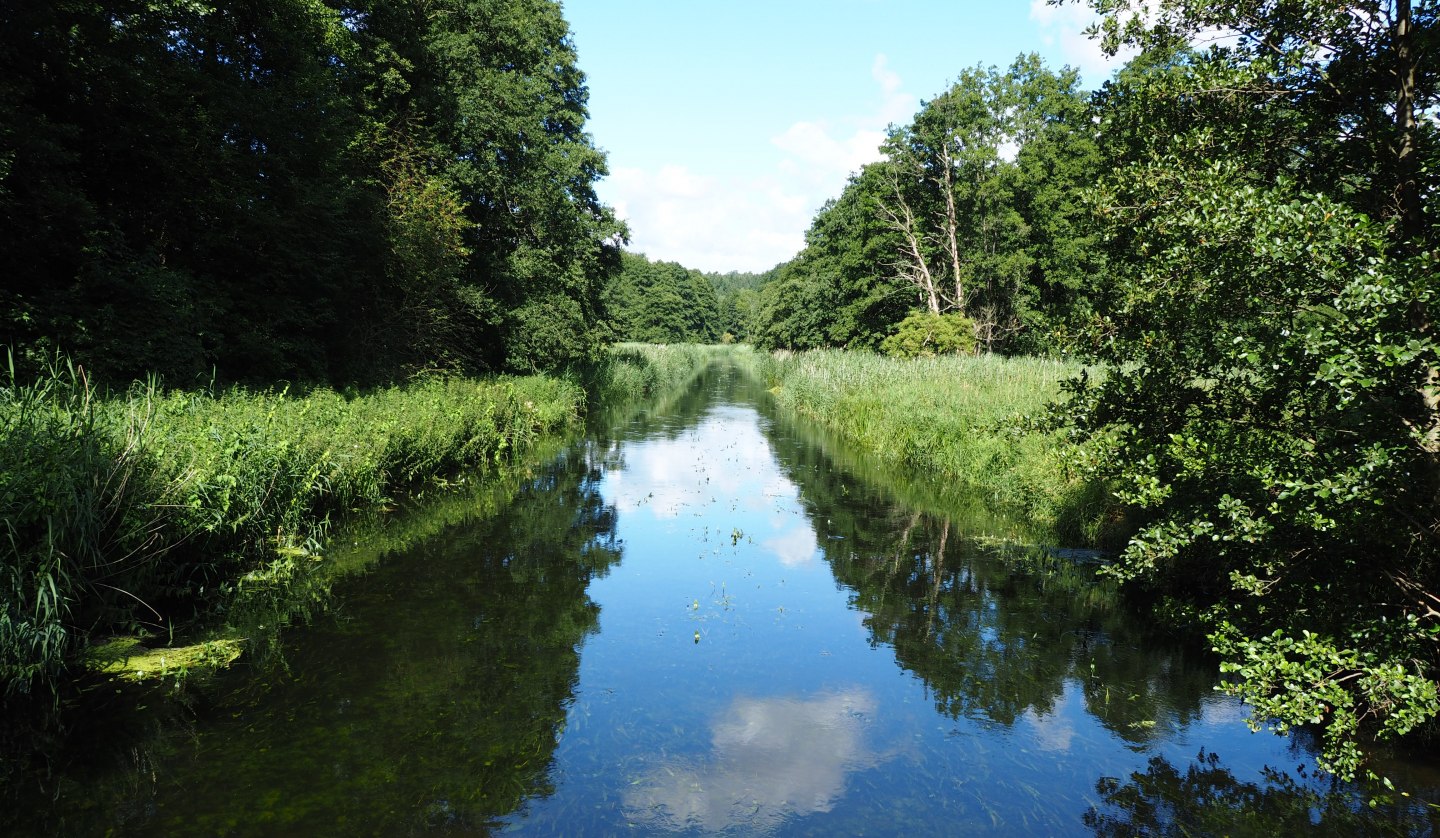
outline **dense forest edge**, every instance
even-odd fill
[[[597,382],[638,393],[665,376],[628,368],[650,350],[612,343],[744,343],[780,353],[748,360],[792,410],[858,439],[896,440],[904,463],[981,484],[1070,534],[1093,541],[1119,523],[1129,534],[1108,570],[1137,603],[1212,645],[1232,690],[1277,726],[1320,730],[1326,768],[1348,778],[1364,771],[1363,742],[1433,735],[1440,699],[1440,350],[1436,339],[1440,104],[1437,4],[1423,1],[1089,0],[1103,47],[1135,56],[1097,91],[1027,55],[1005,68],[962,68],[815,217],[800,254],[764,274],[708,274],[625,251],[627,231],[593,191],[606,162],[585,131],[587,88],[560,4],[551,0],[263,1],[241,6],[159,2],[13,4],[0,10],[0,341],[11,352],[0,399],[5,605],[0,621],[6,703],[55,703],[54,675],[75,662],[93,634],[163,624],[168,614],[216,612],[251,574],[256,588],[310,559],[325,515],[376,502],[398,486],[497,459],[575,421]],[[1000,380],[1032,359],[1045,392],[1013,396],[1025,427],[965,418],[967,374]]]

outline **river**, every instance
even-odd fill
[[[46,829],[74,834],[169,835],[661,835],[1142,834],[1434,833],[1434,771],[1398,761],[1392,767],[1430,793],[1384,799],[1317,775],[1309,740],[1248,731],[1244,705],[1217,692],[1215,663],[1136,620],[1093,575],[1096,556],[1027,546],[1024,527],[934,488],[901,480],[773,411],[760,389],[733,369],[717,368],[681,396],[597,428],[527,476],[504,503],[452,519],[336,583],[329,610],[284,633],[281,655],[227,676],[186,716],[93,773],[64,785],[53,811],[34,813]]]

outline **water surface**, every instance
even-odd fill
[[[283,668],[236,673],[186,729],[171,731],[133,754],[124,768],[70,787],[63,827],[149,835],[487,834],[584,835],[708,833],[793,835],[1226,833],[1265,834],[1311,829],[1357,834],[1434,832],[1436,816],[1418,796],[1368,807],[1363,793],[1316,777],[1307,741],[1248,732],[1243,705],[1216,692],[1213,662],[1155,635],[1120,608],[1085,556],[1015,546],[1025,528],[932,486],[901,480],[774,414],[757,388],[734,371],[715,370],[683,397],[595,431],[531,476],[502,509],[449,523],[338,586],[334,611],[287,635]],[[1434,789],[1433,777],[1416,768],[1419,787]]]

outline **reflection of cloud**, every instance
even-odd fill
[[[712,729],[713,752],[709,760],[697,765],[670,761],[643,777],[625,797],[629,817],[650,826],[679,831],[693,829],[720,831],[733,828],[749,833],[772,830],[788,817],[828,811],[844,790],[846,773],[880,762],[864,743],[865,718],[875,711],[875,702],[868,692],[857,688],[804,700],[798,698],[736,699]]]
[[[797,499],[799,489],[780,472],[769,444],[754,421],[753,410],[723,407],[709,412],[697,425],[671,439],[657,439],[625,446],[625,467],[607,472],[607,497],[622,513],[647,508],[656,519],[673,519],[718,501],[722,497],[744,503],[747,509],[773,502],[775,498]]]
[[[1072,722],[1058,708],[1042,716],[1037,713],[1033,707],[1026,710],[1024,718],[1033,728],[1034,741],[1040,749],[1052,752],[1065,752],[1069,750],[1076,731]]]
[[[796,566],[806,564],[812,561],[819,547],[813,530],[807,525],[802,525],[773,538],[763,541],[764,548],[775,554],[785,566]]]

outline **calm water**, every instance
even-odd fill
[[[898,480],[772,414],[753,384],[722,369],[681,399],[592,434],[533,475],[497,510],[433,516],[394,541],[409,545],[338,585],[334,610],[287,634],[282,666],[236,673],[193,718],[128,753],[115,771],[70,782],[46,828],[79,833],[235,835],[483,834],[590,835],[705,833],[797,835],[1006,834],[1288,834],[1302,829],[1357,834],[1434,832],[1437,821],[1425,794],[1370,808],[1361,793],[1315,778],[1306,742],[1247,731],[1243,705],[1214,693],[1214,667],[1193,652],[1158,641],[1118,608],[1082,557],[1002,546],[1024,530],[930,487]],[[1434,775],[1396,763],[1396,774],[1433,790]]]

